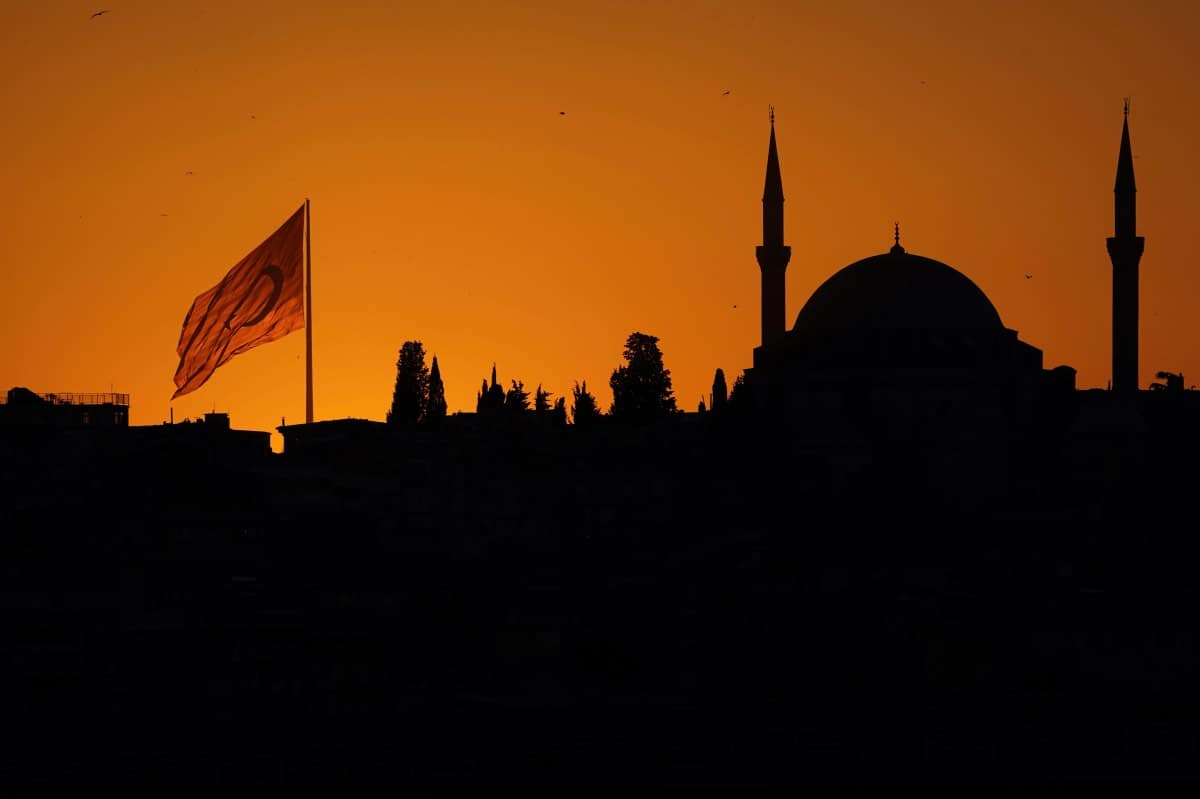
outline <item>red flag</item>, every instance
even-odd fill
[[[206,382],[217,368],[234,356],[259,345],[273,341],[304,327],[302,247],[304,228],[304,205],[276,231],[233,267],[219,283],[195,299],[184,321],[177,349],[180,360],[174,379],[177,389],[171,399],[196,390]]]

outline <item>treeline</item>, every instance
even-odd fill
[[[633,422],[654,421],[680,412],[675,399],[670,370],[666,368],[658,337],[634,331],[625,341],[622,364],[613,371],[609,380],[613,400],[606,412],[584,381],[576,381],[571,392],[569,410],[566,396],[555,396],[539,384],[531,394],[522,380],[512,379],[507,389],[498,381],[496,367],[493,363],[490,379],[484,378],[476,398],[476,413],[481,417],[494,419],[534,417],[549,424],[591,424],[604,417]],[[435,427],[448,413],[444,386],[436,354],[428,367],[423,341],[410,339],[402,344],[396,364],[396,376],[391,404],[386,415],[387,423],[399,427]],[[736,379],[732,393],[728,390],[723,369],[717,368],[708,402],[700,400],[698,412],[720,412],[749,403],[743,375]]]

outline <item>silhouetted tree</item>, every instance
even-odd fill
[[[444,385],[440,373],[437,356],[435,355],[432,360],[429,379],[428,399],[425,414],[425,420],[430,423],[436,423],[445,418],[447,411],[447,403],[445,397]]]
[[[498,382],[495,363],[493,365],[491,376],[491,384],[489,390],[489,402],[491,406],[496,412],[500,412],[503,408],[505,403],[506,394],[503,388]]]
[[[552,393],[544,390],[540,384],[536,389],[534,397],[534,414],[540,425],[566,425],[566,417],[565,398],[560,397],[551,404]]]
[[[744,372],[735,379],[728,401],[727,406],[731,411],[735,411],[739,413],[746,413],[751,411],[753,405],[752,390],[745,379],[745,374]]]
[[[615,369],[610,379],[610,386],[613,392],[613,404],[610,412],[613,417],[625,420],[641,421],[663,417],[676,411],[676,407],[669,370],[665,368],[657,337],[635,331],[627,339],[623,355],[626,364]]]
[[[1173,392],[1184,391],[1184,378],[1182,373],[1174,373],[1167,371],[1158,371],[1156,374],[1157,382],[1152,382],[1149,387],[1151,390]]]
[[[728,399],[726,380],[723,369],[717,367],[712,387],[711,400],[711,408],[714,413],[722,411],[726,406]]]
[[[397,361],[397,373],[391,406],[386,417],[387,423],[396,426],[406,427],[415,425],[424,418],[429,394],[429,373],[425,361],[425,352],[421,341],[407,341],[402,344]]]
[[[529,398],[529,394],[525,389],[522,381],[512,380],[512,387],[505,396],[504,407],[507,412],[513,415],[519,415],[528,411],[530,406]]]
[[[495,364],[493,364],[491,375],[491,386],[485,378],[477,398],[477,413],[481,416],[495,416],[503,411],[505,403],[505,393],[502,387],[498,384]]]
[[[595,397],[587,390],[586,381],[583,381],[582,386],[576,381],[573,391],[573,402],[571,413],[573,423],[577,425],[586,425],[592,423],[601,416]]]

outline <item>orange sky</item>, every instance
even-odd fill
[[[310,197],[313,213],[315,416],[384,419],[401,342],[419,338],[439,358],[451,410],[474,410],[476,390],[495,362],[505,387],[514,378],[560,395],[584,379],[606,409],[625,338],[633,330],[657,335],[682,408],[694,409],[720,366],[733,382],[760,341],[758,244],[769,103],[775,105],[786,206],[788,321],[820,283],[847,263],[888,249],[895,219],[907,250],[947,262],[972,278],[991,297],[1005,324],[1045,352],[1045,365],[1072,364],[1081,387],[1104,386],[1109,378],[1112,196],[1123,96],[1130,95],[1141,234],[1147,238],[1141,281],[1141,384],[1166,368],[1200,384],[1194,224],[1200,180],[1200,57],[1191,39],[1200,28],[1200,3],[893,2],[593,2],[409,4],[368,0],[261,2],[3,0],[0,4],[0,152],[0,237],[9,253],[0,275],[0,390],[129,392],[134,425],[168,419],[180,326],[191,303]],[[215,409],[229,412],[235,427],[260,430],[304,419],[304,334],[297,333],[232,359],[201,389],[174,402],[176,420]]]

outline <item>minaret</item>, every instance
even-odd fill
[[[770,113],[771,128],[763,199],[763,244],[756,247],[756,256],[761,272],[761,299],[762,344],[766,345],[782,337],[786,330],[785,285],[785,272],[790,259],[790,247],[783,244],[783,211],[784,197],[774,129],[774,111],[772,106]]]
[[[1130,392],[1138,390],[1138,368],[1139,264],[1144,248],[1144,238],[1136,235],[1136,190],[1128,124],[1129,102],[1127,98],[1124,107],[1124,121],[1120,146],[1114,191],[1114,235],[1106,240],[1113,270],[1112,313],[1112,390],[1119,392]]]

